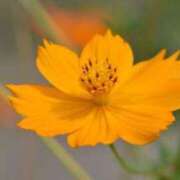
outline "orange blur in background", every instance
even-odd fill
[[[108,18],[100,11],[96,10],[91,11],[81,12],[73,10],[66,10],[53,6],[49,6],[47,9],[47,14],[48,12],[49,16],[57,27],[56,26],[57,32],[59,29],[59,35],[63,31],[67,37],[73,44],[74,46],[78,46],[80,47],[87,43],[92,37],[94,34],[98,33],[103,34],[107,29],[106,24],[105,26],[104,20]],[[38,35],[42,36],[44,35],[42,31],[38,26],[33,23],[33,31],[35,31]]]

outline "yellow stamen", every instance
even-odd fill
[[[93,95],[101,95],[109,92],[116,83],[118,79],[117,74],[117,68],[112,65],[109,61],[110,60],[106,59],[103,61],[97,62],[99,61],[92,61],[90,58],[88,61],[81,66],[82,70],[82,74],[81,75],[80,80],[83,86],[84,87]]]

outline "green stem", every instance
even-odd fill
[[[18,0],[19,2],[23,7],[33,18],[36,23],[46,34],[48,36],[54,41],[59,43],[63,43],[68,46],[71,47],[72,47],[72,43],[71,42],[67,37],[63,31],[58,27],[58,29],[54,22],[44,8],[38,0]]]
[[[158,173],[158,169],[150,167],[152,168],[144,170],[142,169],[138,169],[131,164],[127,161],[122,158],[118,152],[114,144],[110,144],[112,145],[109,145],[109,147],[117,160],[119,165],[128,172],[131,173],[137,174],[152,175],[157,175]]]
[[[44,143],[53,153],[63,164],[71,173],[77,180],[90,180],[91,178],[89,176],[71,156],[72,155],[68,154],[64,149],[55,139],[51,138],[44,137],[40,137],[41,139]]]

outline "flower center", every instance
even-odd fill
[[[80,80],[83,86],[93,95],[101,95],[109,92],[116,83],[118,81],[117,72],[117,68],[112,65],[107,58],[105,60],[100,62],[89,60],[81,66],[82,70],[81,77],[80,75]]]

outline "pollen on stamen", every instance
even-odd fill
[[[112,88],[114,86],[118,79],[116,75],[117,69],[114,65],[110,63],[108,59],[105,59],[104,63],[101,64],[102,61],[98,61],[100,62],[98,65],[98,63],[93,65],[94,62],[95,64],[95,61],[92,62],[91,59],[88,59],[86,63],[82,66],[82,73],[81,80],[82,84],[91,94],[96,95],[94,96],[105,94],[103,93],[108,93]]]
[[[118,79],[119,78],[115,77],[112,82],[115,83],[117,82]]]
[[[105,88],[105,83],[104,82],[101,84],[103,88],[104,86]]]
[[[110,64],[109,63],[109,59],[107,58],[105,59],[106,63]]]
[[[112,73],[109,77],[109,79],[110,81],[113,77]]]
[[[88,81],[91,85],[92,84],[92,80],[89,78],[88,77]]]
[[[84,68],[82,72],[84,73],[82,74],[84,74],[88,73],[87,72]]]
[[[96,72],[96,78],[99,78],[99,74],[100,73]]]
[[[80,78],[81,82],[82,82],[86,81],[82,78]]]
[[[93,67],[92,66],[92,64],[91,60],[87,61],[89,62],[89,66]]]
[[[110,70],[112,68],[110,64],[109,63],[108,68]]]
[[[86,66],[85,64],[85,69],[88,73],[89,69],[87,65]]]

